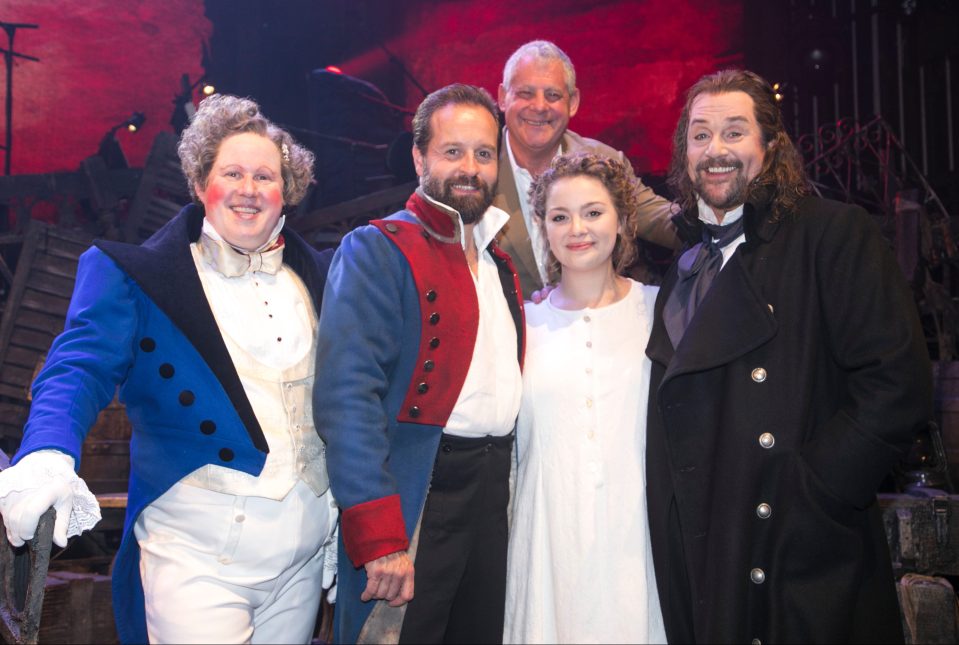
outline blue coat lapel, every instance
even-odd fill
[[[255,447],[264,452],[270,451],[265,437],[242,386],[203,291],[189,247],[191,242],[198,239],[202,225],[203,211],[194,205],[189,205],[140,246],[100,240],[94,243],[121,267],[171,320],[195,348],[216,376],[243,422]]]
[[[104,240],[93,242],[116,263],[171,320],[196,349],[219,381],[243,422],[255,448],[269,453],[269,448],[226,347],[196,271],[190,251],[190,243],[199,239],[203,221],[203,210],[191,203],[140,246]],[[284,259],[302,278],[310,292],[318,313],[329,259],[324,263],[318,259],[321,255],[308,247],[299,236],[286,234],[291,253],[284,250]]]
[[[200,235],[203,217],[202,209],[192,204],[187,206],[175,217],[140,246],[97,239],[95,244],[121,267],[171,320],[195,348],[218,379],[243,422],[255,447],[265,453],[270,450],[230,357],[202,288],[189,247]],[[318,314],[331,253],[318,253],[295,233],[284,230],[286,245],[284,260],[301,278],[311,295]]]

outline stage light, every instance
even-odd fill
[[[774,93],[773,95],[775,102],[782,102],[785,97],[785,93],[789,86],[789,82],[777,82],[772,84],[772,88]]]
[[[332,66],[328,66],[324,69],[332,73],[339,74],[343,74],[343,71],[338,67],[334,66],[330,65]]]
[[[99,145],[97,154],[102,157],[107,167],[111,169],[129,168],[126,157],[115,135],[118,130],[125,128],[131,133],[135,133],[142,127],[146,120],[144,112],[135,111],[129,118],[113,126],[102,138]]]
[[[214,85],[210,83],[205,83],[202,88],[202,94],[205,96],[209,96],[215,93],[216,90]]]
[[[146,121],[146,117],[144,113],[136,111],[125,123],[127,129],[132,133],[138,131]]]

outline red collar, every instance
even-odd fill
[[[420,190],[418,189],[410,196],[405,207],[424,223],[426,227],[447,238],[452,238],[456,233],[458,223],[455,211],[441,209],[420,194]]]

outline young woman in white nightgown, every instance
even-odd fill
[[[558,158],[530,189],[535,216],[549,245],[550,270],[560,282],[543,303],[526,305],[527,338],[523,398],[517,432],[518,465],[509,549],[504,643],[666,643],[649,544],[645,490],[645,432],[650,364],[644,353],[651,327],[657,287],[643,285],[619,274],[635,257],[636,222],[632,175],[620,162],[586,154]]]

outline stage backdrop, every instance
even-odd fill
[[[61,0],[4,0],[0,5],[0,22],[38,24],[40,28],[16,30],[14,51],[41,59],[37,62],[15,58],[13,77],[13,137],[12,174],[75,170],[84,158],[96,153],[101,139],[112,127],[130,117],[134,111],[142,111],[148,118],[142,130],[135,135],[122,130],[116,134],[131,166],[142,166],[157,131],[173,129],[169,124],[175,95],[179,92],[181,75],[185,73],[195,80],[202,72],[202,43],[210,37],[212,26],[205,16],[202,0],[87,0],[68,2]],[[0,48],[7,49],[6,35],[0,30]],[[0,132],[4,125],[0,111]]]
[[[668,165],[670,138],[684,91],[700,74],[742,62],[742,0],[525,0],[402,0],[325,0],[270,2],[263,0],[87,0],[67,3],[60,0],[7,0],[0,5],[0,21],[38,23],[41,29],[18,31],[14,50],[42,59],[38,62],[16,60],[14,72],[14,174],[74,170],[82,159],[96,152],[101,137],[136,109],[147,114],[147,125],[137,136],[121,131],[117,136],[132,166],[142,165],[155,133],[167,128],[183,73],[195,81],[203,73],[202,44],[212,40],[213,68],[232,80],[224,89],[255,96],[272,113],[293,126],[306,109],[305,85],[273,88],[269,77],[307,78],[309,70],[332,64],[382,87],[391,101],[413,108],[423,96],[379,47],[384,43],[422,85],[431,90],[453,81],[474,82],[495,94],[506,58],[519,44],[537,38],[553,40],[569,53],[577,68],[583,103],[571,127],[625,150],[641,173],[663,173]],[[264,30],[291,34],[281,47],[270,46],[268,37],[248,37]],[[247,38],[230,38],[230,51],[217,50],[218,33],[246,34]],[[0,48],[7,46],[0,32]]]
[[[571,129],[623,149],[641,173],[662,173],[668,168],[672,132],[682,104],[682,93],[702,74],[724,67],[742,65],[742,3],[738,0],[612,0],[587,2],[580,0],[494,0],[464,1],[406,0],[402,16],[402,32],[386,44],[426,89],[431,90],[455,81],[470,82],[487,88],[495,98],[505,60],[520,44],[535,39],[550,39],[568,53],[575,66],[582,97],[579,112],[571,122]],[[345,71],[364,78],[395,74],[395,67],[375,43],[368,52],[340,62]],[[423,95],[408,80],[405,86],[408,104],[415,105]]]

